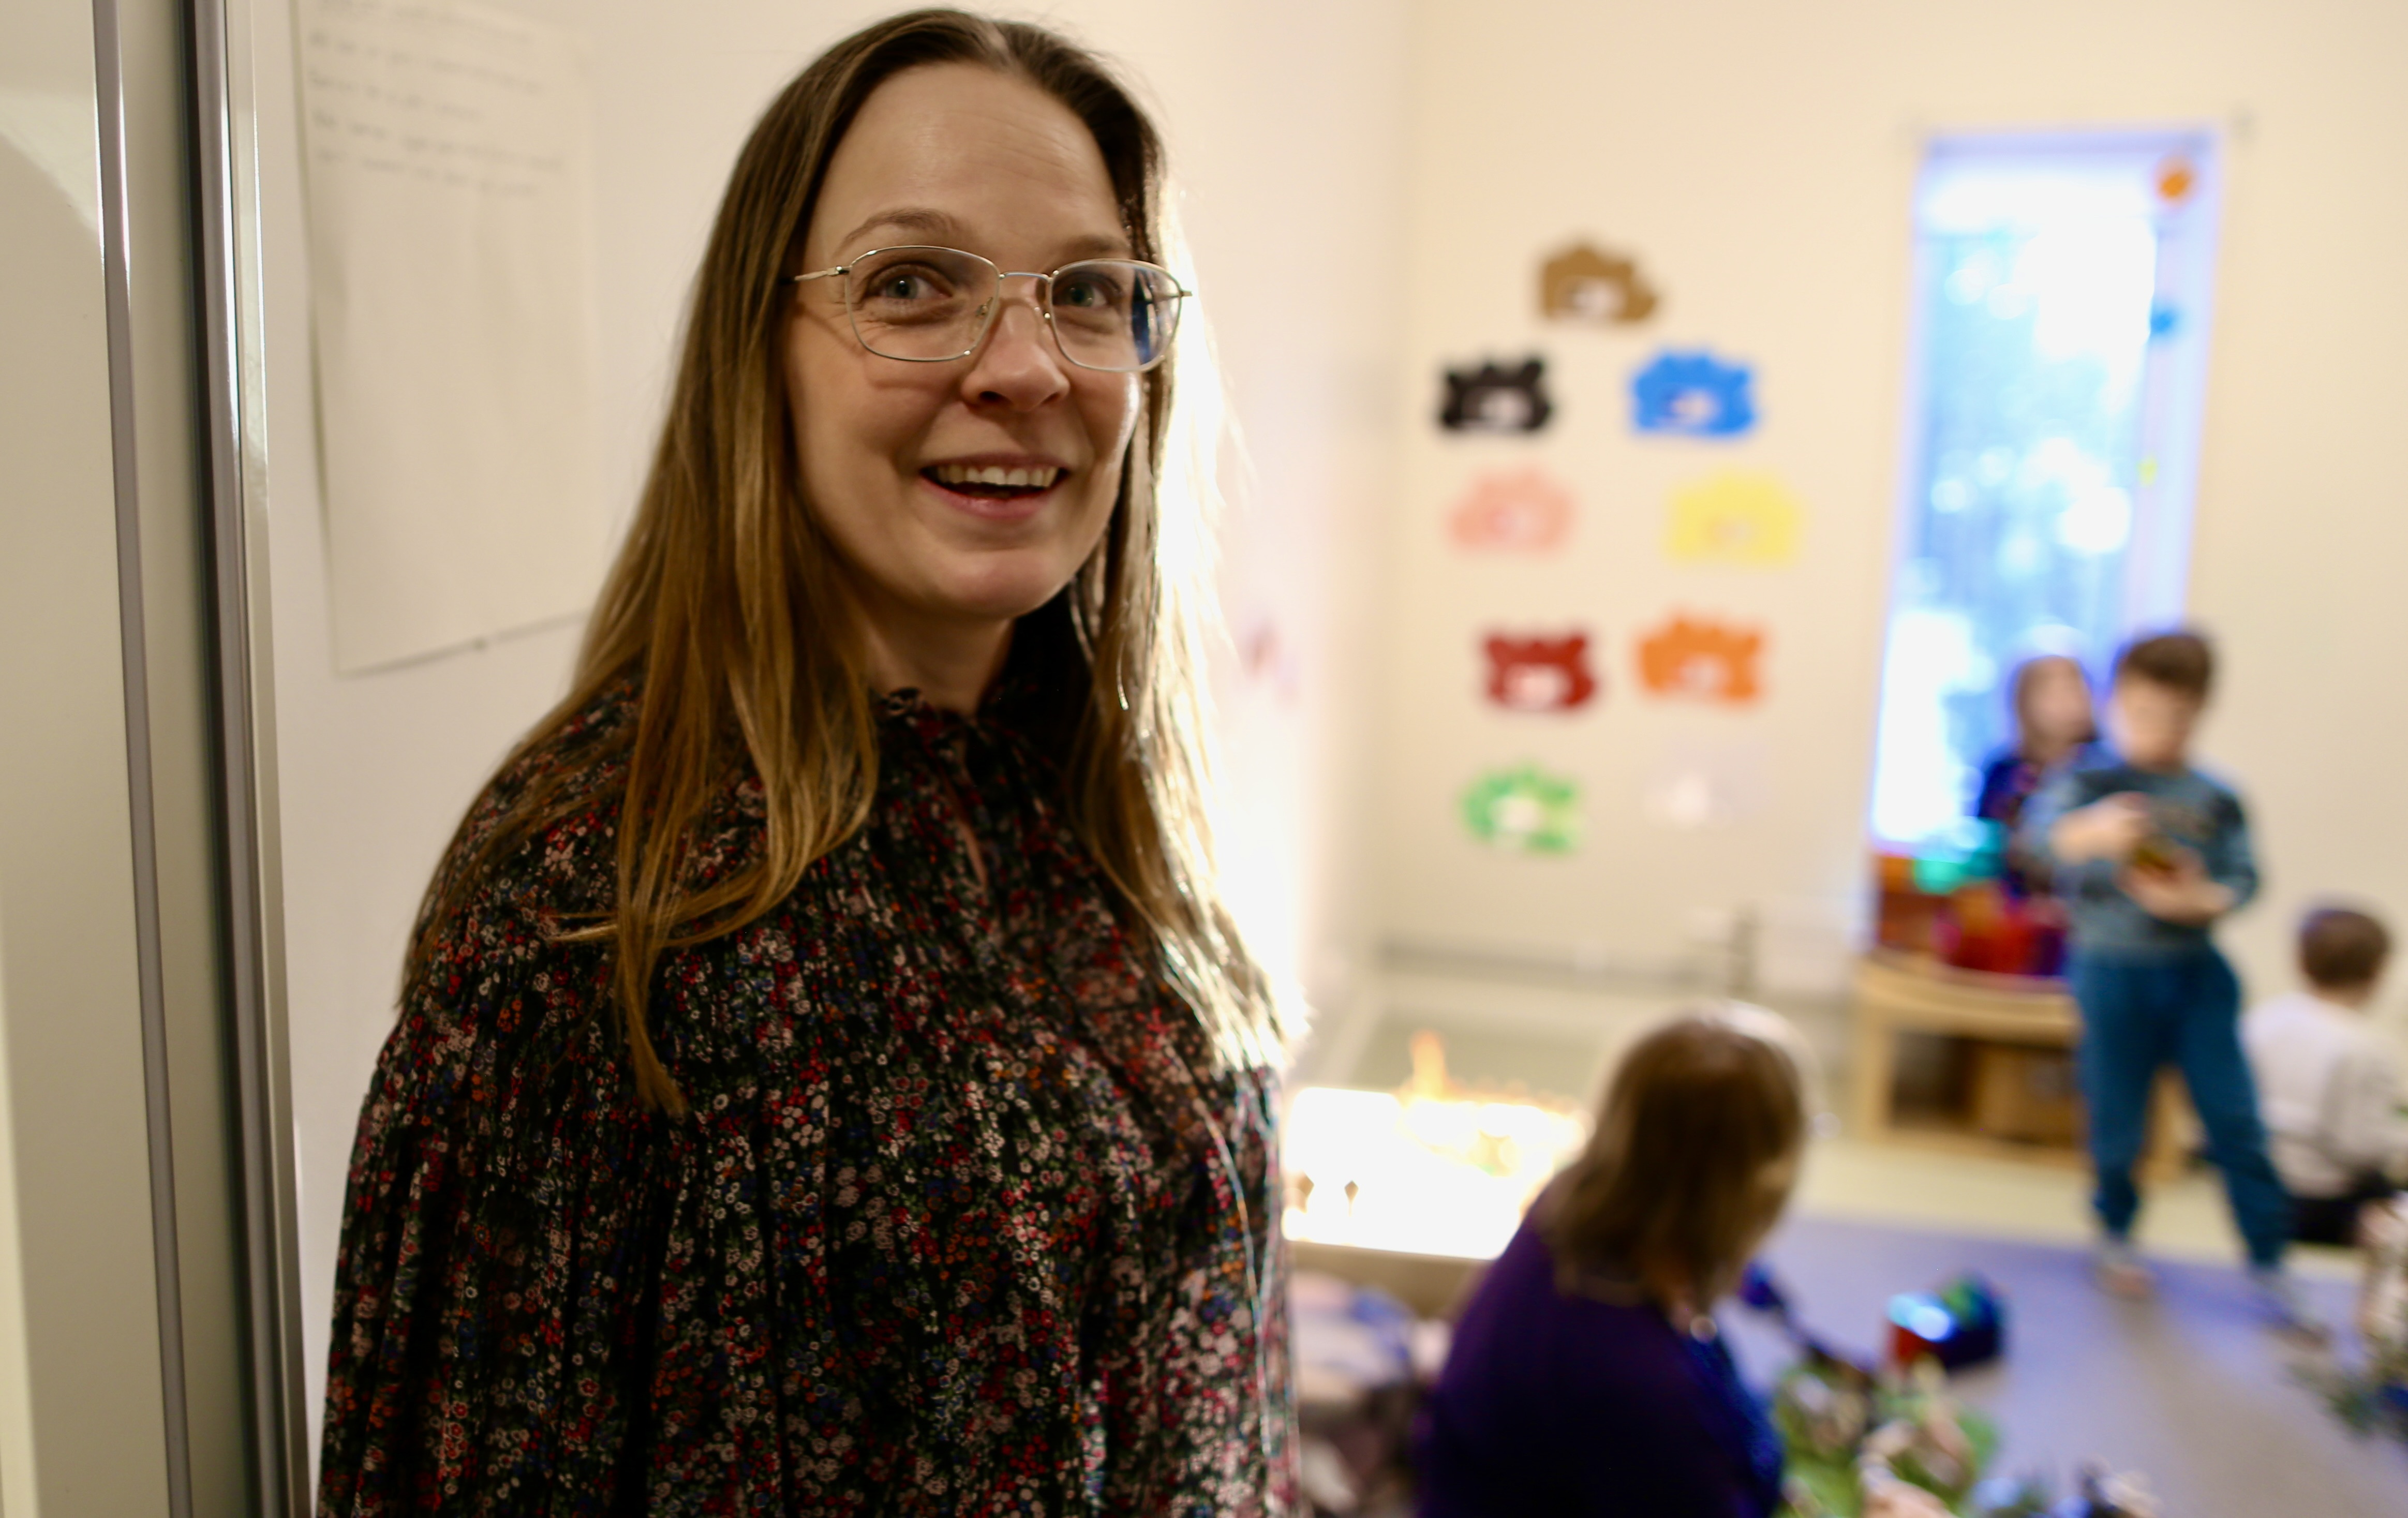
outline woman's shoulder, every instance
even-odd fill
[[[640,682],[632,675],[607,686],[523,742],[486,784],[469,809],[437,870],[436,897],[483,901],[538,915],[572,915],[609,910],[615,874],[619,807],[640,695]]]

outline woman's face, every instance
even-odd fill
[[[1140,376],[1080,369],[1065,360],[1032,301],[1034,280],[1007,280],[1003,306],[976,353],[950,363],[907,363],[867,352],[849,326],[839,278],[799,285],[784,353],[806,505],[833,540],[867,617],[891,630],[1005,623],[1047,603],[1085,561],[1109,522],[1140,406]],[[1091,133],[1065,106],[1027,83],[971,64],[938,64],[902,72],[872,93],[833,156],[806,240],[802,272],[830,267],[882,247],[929,244],[976,252],[1007,271],[1047,271],[1084,257],[1130,255],[1110,178]],[[1007,483],[981,482],[968,472],[1010,471]]]

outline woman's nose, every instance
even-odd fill
[[[1016,409],[1030,409],[1068,392],[1067,365],[1040,308],[1043,285],[1032,281],[1025,294],[1015,298],[1008,289],[997,297],[1003,304],[964,378],[965,395],[974,403],[1007,405]]]

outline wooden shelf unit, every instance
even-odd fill
[[[2078,1166],[2087,1161],[2078,1146],[2018,1142],[1975,1132],[1969,1115],[1962,1123],[1920,1112],[1900,1113],[1897,1106],[1898,1039],[1901,1034],[1926,1034],[1971,1042],[2074,1051],[2082,1031],[2079,1012],[2063,981],[1957,970],[1925,956],[1878,949],[1859,959],[1854,980],[1855,1130],[1874,1140],[1916,1144],[1957,1153]],[[2183,1165],[2181,1109],[2186,1098],[2170,1071],[2157,1081],[2141,1173],[2144,1181],[2160,1181],[2178,1174]]]

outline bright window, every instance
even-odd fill
[[[1899,557],[1885,637],[1872,809],[1875,837],[1895,843],[1932,838],[1966,817],[1985,758],[2012,736],[2003,685],[2019,660],[2039,652],[2074,653],[2096,674],[2130,631],[2180,618],[2203,370],[2215,201],[2214,141],[2204,134],[1941,138],[1928,148],[1915,197],[1915,337]]]

